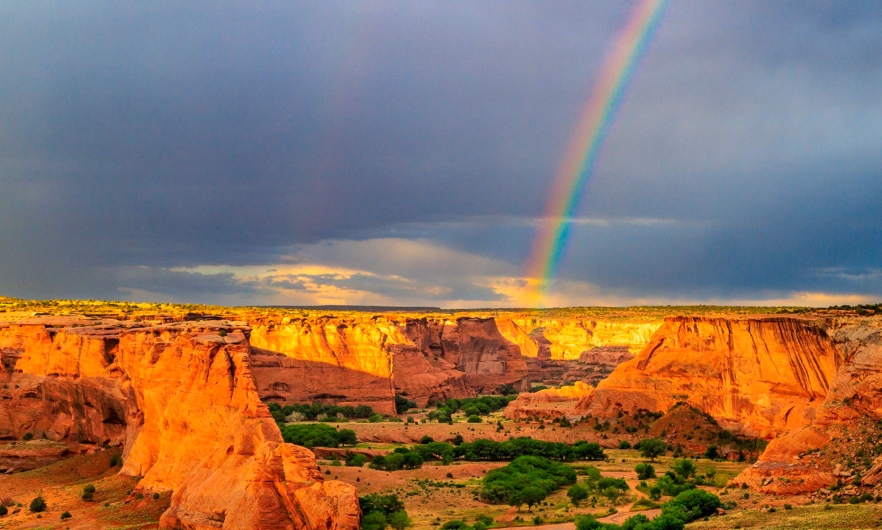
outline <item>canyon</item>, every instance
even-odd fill
[[[262,528],[357,529],[361,514],[354,486],[323,476],[313,451],[284,442],[266,404],[321,403],[370,406],[377,413],[396,416],[396,396],[404,396],[421,409],[443,400],[504,392],[521,392],[502,414],[519,432],[549,440],[592,439],[610,447],[639,440],[635,430],[597,431],[603,424],[636,429],[647,417],[658,419],[645,432],[700,454],[713,441],[693,439],[686,428],[768,441],[768,447],[750,455],[757,460],[731,481],[764,493],[817,495],[838,479],[856,472],[839,468],[834,448],[853,438],[855,426],[882,418],[882,322],[879,318],[815,313],[796,315],[659,315],[603,319],[573,311],[565,315],[503,313],[409,314],[221,308],[217,311],[65,312],[0,312],[0,439],[15,441],[32,435],[43,445],[29,445],[30,456],[8,445],[0,451],[0,463],[21,470],[55,461],[64,455],[120,447],[123,463],[119,474],[136,479],[131,495],[168,495],[169,503],[159,518],[160,528]],[[443,439],[444,424],[426,424],[403,431],[392,422],[359,426],[359,437],[377,443],[411,443],[425,435]],[[882,458],[863,463],[858,488],[882,492]],[[545,423],[565,420],[578,425],[566,431],[543,430]],[[478,432],[499,440],[511,435],[488,425]]]

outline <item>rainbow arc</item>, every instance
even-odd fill
[[[527,302],[528,306],[542,306],[556,276],[576,210],[583,196],[587,182],[593,174],[602,146],[621,103],[635,67],[654,33],[668,0],[639,0],[626,24],[619,34],[614,46],[608,56],[573,133],[551,189],[543,221],[538,228],[526,269],[527,278],[534,279]]]

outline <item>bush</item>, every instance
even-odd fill
[[[722,504],[718,496],[700,489],[693,489],[679,494],[672,500],[666,503],[662,507],[662,513],[669,515],[680,520],[685,523],[716,513],[716,510],[722,506]]]
[[[561,461],[590,460],[604,460],[606,456],[599,444],[581,441],[573,445],[557,442],[546,442],[525,437],[521,437],[502,442],[480,439],[470,443],[463,443],[455,448],[454,457],[470,461],[476,461],[489,460],[493,461],[506,460],[513,460],[521,456],[536,456]]]
[[[347,456],[347,458],[345,462],[346,466],[355,467],[362,467],[366,463],[368,459],[366,455],[354,453],[352,453]]]
[[[666,451],[666,445],[662,440],[654,438],[640,440],[640,448],[639,449],[642,456],[654,461],[656,457],[663,455]]]
[[[465,522],[461,520],[452,520],[447,522],[441,526],[441,530],[469,530],[469,526]]]
[[[24,434],[22,438],[23,441],[29,441],[33,439],[33,433],[29,432],[28,432]]]
[[[384,530],[388,525],[385,512],[380,511],[373,511],[362,517],[361,526],[361,530]]]
[[[482,423],[481,417],[477,415],[472,415],[468,417],[467,422],[470,423]]]
[[[82,497],[83,501],[92,501],[96,490],[95,485],[89,484],[84,487]]]
[[[575,484],[568,489],[567,494],[572,503],[576,506],[578,506],[580,502],[586,500],[588,497],[588,489],[581,485]]]
[[[4,516],[8,514],[8,509],[5,505],[1,504],[0,505],[0,516]]]
[[[371,416],[368,419],[370,423],[380,423],[384,421],[385,417],[381,414],[375,414]]]
[[[569,466],[553,462],[546,458],[529,456],[520,456],[506,466],[492,470],[483,479],[483,487],[479,494],[482,499],[493,504],[505,503],[514,506],[525,504],[531,507],[544,499],[547,495],[561,487],[576,482],[575,471]]]
[[[671,467],[675,473],[684,479],[688,479],[693,476],[694,476],[696,472],[696,468],[692,460],[687,459],[675,460]]]
[[[404,505],[395,494],[386,495],[382,495],[374,493],[359,498],[359,503],[362,513],[370,513],[374,511],[379,511],[387,515],[390,515],[396,512],[405,511]]]
[[[651,479],[656,477],[654,466],[650,464],[644,463],[640,463],[634,468],[638,476],[638,479],[643,480]]]
[[[31,512],[36,512],[34,513],[45,511],[47,507],[45,500],[40,496],[36,496],[30,503],[29,507]]]
[[[618,447],[620,449],[624,450],[629,449],[631,448],[631,444],[627,441],[624,440],[619,442]]]
[[[433,438],[427,435],[423,435],[425,436],[422,436],[419,442],[419,444],[424,445],[429,444],[434,442]]]
[[[309,448],[320,447],[330,447],[334,448],[340,445],[355,445],[357,441],[354,431],[347,429],[338,430],[328,425],[320,424],[311,424],[307,425],[285,425],[280,428],[284,441]]]
[[[364,405],[359,405],[356,407],[319,403],[307,404],[294,404],[281,406],[277,403],[269,403],[268,406],[271,412],[277,410],[283,413],[286,417],[296,413],[304,419],[312,421],[316,420],[320,415],[324,415],[328,417],[335,417],[339,415],[349,419],[366,419],[375,414],[371,407]]]
[[[122,460],[122,456],[119,454],[115,454],[111,456],[109,464],[111,468],[122,465],[123,461]]]
[[[705,453],[705,457],[712,460],[716,459],[720,457],[717,445],[709,445]]]
[[[387,517],[387,521],[391,527],[395,530],[404,530],[409,527],[412,526],[412,522],[407,513],[402,510],[391,514]]]
[[[464,443],[464,439],[461,434],[458,434],[453,438],[452,443],[453,445],[458,447],[459,446]]]
[[[404,397],[400,395],[396,395],[394,399],[395,399],[395,405],[397,414],[402,414],[406,413],[409,409],[417,407],[417,403]]]
[[[154,492],[152,496],[152,497],[154,500],[158,500],[160,498],[160,494],[158,492]]]
[[[71,518],[72,516],[70,512],[69,511],[65,511],[60,515],[61,520],[66,520]]]

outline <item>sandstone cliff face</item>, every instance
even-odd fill
[[[499,385],[510,384],[525,389],[527,369],[519,348],[505,339],[499,332],[493,319],[463,318],[455,320],[421,318],[417,319],[356,316],[334,317],[279,318],[256,322],[251,335],[252,345],[256,348],[254,371],[259,393],[266,398],[291,402],[326,401],[342,404],[368,404],[381,413],[394,414],[394,394],[404,394],[421,406],[442,399],[474,396],[476,392],[494,392]]]
[[[605,380],[598,384],[596,392],[576,406],[581,414],[604,417],[623,409],[632,412],[637,410],[666,411],[679,401],[687,402],[710,414],[726,427],[749,435],[770,438],[786,431],[800,428],[813,420],[827,395],[836,372],[842,362],[842,357],[818,322],[786,317],[734,318],[671,317],[667,319],[648,345],[633,359],[622,364]]]
[[[493,318],[462,317],[455,320],[441,319],[421,319],[408,322],[406,329],[407,336],[434,358],[442,359],[464,374],[469,387],[478,393],[493,393],[501,385],[509,384],[521,389],[528,389],[526,360],[521,354],[521,349],[502,335]]]
[[[550,319],[519,317],[497,319],[497,325],[502,335],[511,342],[520,346],[522,354],[527,357],[537,357],[555,360],[579,360],[584,358],[586,353],[597,348],[612,347],[624,347],[635,353],[648,344],[654,332],[662,325],[662,321],[652,322],[600,321],[575,318],[571,319]]]
[[[773,440],[754,465],[746,469],[734,480],[762,491],[784,494],[804,493],[827,487],[836,480],[832,466],[815,463],[804,458],[807,451],[822,448],[835,441],[837,431],[861,419],[882,420],[882,329],[862,324],[846,323],[833,332],[833,341],[842,353],[843,361],[832,380],[830,388],[823,405],[811,423]],[[864,479],[864,485],[875,485],[878,481],[878,470],[872,471]]]
[[[574,385],[540,390],[533,393],[521,393],[517,399],[508,404],[503,414],[505,418],[517,421],[534,418],[545,420],[557,420],[561,418],[574,415],[574,407],[577,402],[594,394],[594,388],[582,382],[576,382]]]
[[[0,326],[0,347],[19,359],[3,376],[20,387],[0,401],[0,429],[10,437],[26,431],[54,439],[96,443],[124,443],[124,473],[144,476],[137,488],[148,491],[173,491],[171,506],[161,518],[162,528],[356,529],[360,513],[354,488],[335,481],[323,481],[311,451],[284,443],[276,426],[259,397],[251,375],[247,326],[194,322],[142,328],[132,324],[60,329],[38,324]]]

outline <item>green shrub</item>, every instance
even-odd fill
[[[696,472],[696,468],[693,461],[688,459],[683,459],[674,461],[671,467],[674,472],[678,475],[684,479],[688,479],[693,476],[694,476]]]
[[[662,513],[678,519],[685,523],[716,513],[716,510],[722,506],[722,504],[718,496],[700,489],[693,489],[679,494],[672,500],[666,503],[662,507]]]
[[[61,520],[66,520],[71,518],[72,516],[70,512],[69,511],[65,511],[60,515]]]
[[[580,502],[586,500],[588,497],[588,490],[583,485],[576,484],[567,489],[567,495],[571,501],[575,506],[578,506]]]
[[[0,516],[4,516],[8,514],[8,509],[5,505],[1,504],[0,505]]]
[[[644,439],[639,442],[639,449],[642,456],[654,461],[656,457],[663,455],[666,451],[666,445],[664,441],[654,438],[647,438],[649,439]]]
[[[465,522],[461,520],[452,520],[445,523],[441,526],[441,530],[469,530],[469,526]]]
[[[553,462],[546,458],[529,456],[520,456],[507,465],[490,471],[483,479],[483,486],[479,494],[482,499],[493,504],[505,503],[514,506],[526,504],[531,507],[544,499],[547,495],[561,487],[576,482],[575,471],[569,466]]]
[[[28,432],[24,434],[22,438],[23,441],[29,441],[33,439],[33,433],[29,432]]]
[[[36,496],[30,503],[29,507],[31,512],[36,512],[34,513],[45,511],[47,507],[45,500],[40,496]]]
[[[362,517],[361,526],[361,530],[384,530],[388,525],[385,512],[379,511],[372,511]]]
[[[482,418],[478,415],[470,415],[467,420],[468,423],[482,423]]]
[[[366,455],[356,453],[352,453],[347,456],[346,461],[346,466],[355,467],[362,467],[366,463],[368,459]]]
[[[591,460],[604,460],[606,456],[599,444],[580,441],[573,445],[557,442],[547,442],[525,437],[520,437],[501,442],[484,439],[480,439],[470,443],[462,443],[454,449],[454,457],[470,461],[484,461],[513,460],[521,456],[533,456],[562,461]]]
[[[644,463],[640,463],[634,468],[638,476],[638,479],[643,480],[651,479],[656,477],[654,466],[650,464]]]
[[[359,503],[362,513],[369,513],[375,511],[379,511],[387,515],[390,515],[396,512],[405,511],[404,505],[395,494],[383,495],[374,493],[369,494],[364,497],[359,497]]]
[[[158,500],[160,498],[160,494],[158,492],[154,492],[152,497],[154,500]]]
[[[111,468],[122,465],[123,461],[122,460],[122,456],[119,454],[115,454],[111,456],[110,460],[110,464],[109,464]]]
[[[397,414],[402,414],[406,413],[409,409],[418,407],[415,401],[410,400],[405,397],[400,395],[396,395],[394,399],[395,399],[395,403],[396,409]]]
[[[82,497],[83,501],[92,501],[96,490],[95,485],[89,484],[84,487]]]
[[[629,449],[631,448],[631,444],[627,441],[623,440],[619,442],[618,447],[620,449],[624,450]]]
[[[357,441],[354,431],[347,429],[340,429],[339,431],[328,425],[320,424],[309,424],[305,425],[285,425],[280,428],[284,441],[309,448],[320,447],[337,447],[340,445],[355,445]]]

